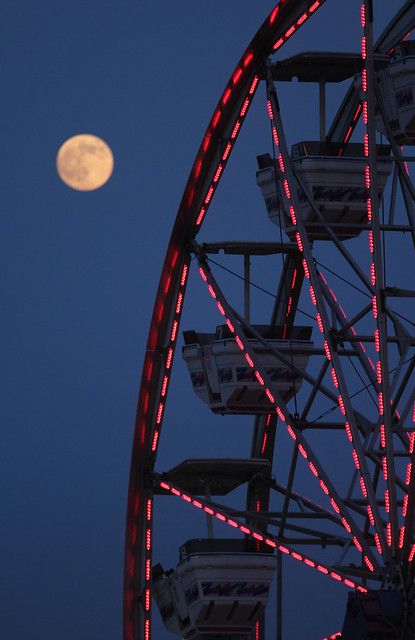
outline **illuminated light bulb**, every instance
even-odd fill
[[[379,554],[382,555],[382,549],[380,541],[379,534],[377,533],[375,533],[374,536],[376,547]]]
[[[353,539],[354,544],[359,552],[361,553],[362,551],[362,547],[358,539],[355,536],[351,539]]]
[[[364,478],[362,477],[360,477],[360,483],[362,494],[366,499],[368,495],[368,494]]]
[[[253,94],[259,82],[259,77],[257,76],[255,76],[248,93],[251,95]]]
[[[248,98],[246,98],[244,102],[239,115],[241,116],[239,117],[243,117],[245,116],[247,111],[250,104],[250,99]]]
[[[282,45],[284,43],[284,39],[282,38],[280,38],[274,43],[273,48],[274,52],[275,51],[279,49]]]
[[[241,124],[240,120],[237,120],[231,134],[231,139],[234,139],[237,135],[238,132],[241,125]]]

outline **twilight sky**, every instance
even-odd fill
[[[124,523],[131,440],[142,361],[155,292],[171,228],[191,164],[215,104],[239,56],[275,3],[270,0],[218,0],[142,2],[135,0],[41,0],[6,0],[2,16],[4,52],[2,116],[2,207],[0,237],[2,305],[1,428],[2,438],[0,474],[2,488],[0,602],[2,636],[8,640],[110,640],[120,638]],[[276,230],[269,224],[255,183],[256,155],[271,150],[263,95],[260,91],[211,211],[203,239],[269,239]],[[176,377],[161,444],[159,470],[167,469],[189,456],[248,456],[252,421],[231,418],[229,430],[217,427],[207,410],[194,398],[177,350]],[[287,563],[286,640],[304,637],[317,640],[341,627],[346,591]],[[100,136],[112,147],[116,163],[110,183],[94,193],[70,191],[58,178],[55,168],[56,152],[65,139],[83,131]],[[283,48],[282,58],[300,50],[359,50],[359,0],[328,0],[327,5]],[[185,507],[165,498],[159,501],[156,559],[169,568],[176,562],[180,543],[204,533],[204,521],[187,515]],[[289,141],[317,137],[316,88],[295,86],[281,96]],[[190,284],[182,328],[213,328],[217,320],[196,277]],[[403,2],[374,1],[381,27]],[[255,301],[255,321],[265,322],[271,303]],[[328,114],[333,114],[344,87],[329,90]],[[224,279],[230,295],[240,296],[241,286],[237,279]],[[156,640],[170,637],[156,620]],[[198,317],[196,309],[204,304],[209,311]],[[241,272],[241,264],[235,259],[233,267]]]

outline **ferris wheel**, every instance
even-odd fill
[[[411,149],[415,143],[415,42],[409,38],[415,26],[415,2],[405,2],[375,42],[372,30],[377,11],[371,0],[363,0],[355,27],[360,30],[361,49],[358,53],[308,52],[284,58],[284,46],[309,20],[318,21],[320,8],[331,0],[284,0],[275,7],[243,53],[217,104],[194,161],[171,235],[156,296],[142,374],[134,436],[127,511],[124,595],[124,640],[151,640],[153,608],[157,605],[166,628],[180,638],[199,640],[268,638],[266,618],[271,582],[277,582],[277,640],[281,640],[283,604],[282,562],[302,563],[309,571],[338,583],[345,592],[345,611],[339,612],[339,631],[327,630],[327,639],[415,639],[415,289],[415,189],[410,173]],[[188,372],[188,390],[223,423],[230,416],[253,416],[251,454],[246,458],[190,458],[169,468],[159,468],[157,460],[169,390],[174,381],[173,361],[179,342]],[[270,241],[236,239],[205,242],[202,229],[255,97],[265,90],[263,126],[269,129],[271,153],[258,154],[256,180],[269,220]],[[181,542],[179,562],[166,570],[158,563],[153,534],[154,513],[164,495],[207,517],[207,536],[190,536]],[[297,140],[289,150],[280,95],[293,79],[319,85],[319,140]],[[251,321],[251,261],[276,257],[280,259],[272,313],[259,323]],[[190,271],[197,276],[217,317],[217,325],[205,332],[202,311],[199,326],[185,327],[182,339],[179,331]],[[219,254],[243,257],[244,300],[240,309],[226,292],[215,256]],[[326,85],[350,80],[350,86],[330,126],[326,127]],[[242,486],[246,489],[246,507],[237,508],[228,494]],[[214,537],[213,521],[230,530],[231,536]],[[283,452],[279,444],[281,433],[288,443]]]

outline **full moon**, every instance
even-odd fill
[[[56,160],[57,171],[63,182],[73,189],[80,191],[90,191],[95,190],[103,186],[109,179],[113,171],[114,161],[112,152],[109,146],[100,138],[91,134],[79,134],[70,138],[63,143],[58,152]]]

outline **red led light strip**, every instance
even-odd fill
[[[372,309],[376,327],[375,334],[375,342],[378,355],[375,365],[380,389],[378,395],[378,407],[383,435],[383,445],[382,465],[384,479],[387,485],[387,499],[390,506],[388,513],[389,522],[386,531],[386,538],[389,546],[395,551],[399,543],[398,538],[398,530],[395,474],[393,458],[393,437],[390,404],[390,394],[388,376],[389,367],[388,362],[387,329],[384,314],[379,312],[383,304],[382,289],[383,276],[382,271],[382,250],[378,211],[379,211],[377,185],[376,142],[374,124],[375,113],[374,100],[374,88],[375,84],[373,58],[373,16],[369,15],[367,0],[361,4],[360,16],[363,33],[361,41],[361,54],[364,65],[362,72],[363,118],[365,127],[363,144],[366,161],[364,175],[365,185],[367,193],[366,205],[367,219],[372,228],[369,232],[370,266],[371,283],[374,289],[374,294],[372,298]]]
[[[317,458],[312,451],[303,434],[296,426],[285,404],[275,389],[271,391],[272,383],[266,371],[256,363],[256,353],[249,347],[249,342],[237,318],[228,304],[203,257],[197,255],[199,265],[199,274],[206,285],[211,296],[215,301],[220,312],[234,337],[237,344],[248,363],[253,370],[254,374],[274,408],[281,421],[285,423],[288,433],[295,442],[300,453],[306,461],[311,472],[318,480],[323,493],[330,498],[330,502],[336,513],[341,515],[340,521],[348,533],[353,533],[353,542],[360,553],[364,547],[367,557],[371,557],[373,570],[376,562],[361,533],[344,504],[342,502],[333,485],[323,470]]]
[[[353,459],[360,476],[360,485],[361,493],[366,500],[368,496],[366,482],[362,474],[355,449],[353,448],[352,451]],[[330,294],[332,298],[332,304],[337,308],[345,320],[347,320],[347,316],[343,308],[339,304],[336,296],[330,287],[329,287],[326,279],[321,272],[319,274],[327,290]],[[346,421],[345,426],[347,438],[352,445],[353,446],[353,436],[348,422]],[[379,534],[376,531],[375,535],[376,547],[379,554],[382,555],[382,548],[380,542]],[[380,425],[380,435],[381,447],[384,447],[384,425]],[[338,388],[338,383],[335,371],[332,369],[331,374],[332,372],[333,383],[336,388]],[[358,342],[358,345],[362,351],[363,357],[366,353],[366,350],[362,342]],[[369,513],[369,521],[371,525],[374,525],[374,519],[370,508]],[[374,370],[374,366],[370,358],[366,356],[370,366]],[[389,500],[388,491],[385,495],[385,503],[388,504]],[[320,332],[323,333],[323,328],[320,320],[319,325]],[[355,336],[356,332],[352,325],[350,329]],[[388,508],[385,509],[388,513]],[[379,379],[377,381],[379,384]]]
[[[152,520],[153,502],[152,497],[146,500],[145,511],[145,565],[144,588],[144,599],[143,603],[144,609],[144,632],[145,640],[149,640],[151,629],[151,607],[152,591],[151,574],[152,552]]]
[[[171,325],[170,338],[165,350],[166,354],[164,369],[158,399],[154,402],[157,408],[156,413],[155,425],[153,433],[151,448],[151,453],[155,456],[158,448],[163,416],[167,398],[167,393],[171,375],[173,360],[177,339],[179,325],[182,312],[185,290],[189,269],[189,262],[187,258],[183,265],[179,282],[179,289],[177,295],[175,304],[173,306],[175,313]]]
[[[219,183],[225,167],[241,129],[243,123],[253,99],[259,83],[259,76],[255,75],[248,89],[247,94],[243,97],[242,104],[237,118],[231,127],[231,135],[225,140],[223,149],[219,163],[213,168],[213,178],[207,189],[202,205],[198,212],[195,224],[199,228],[203,221],[210,205],[215,191]],[[221,99],[221,104],[226,105],[231,97],[233,89],[239,82],[246,70],[250,65],[254,57],[254,53],[248,53],[244,58],[241,66],[237,68],[232,77],[231,84],[226,87]],[[211,121],[211,130],[215,129],[221,117],[221,111],[218,107]],[[205,135],[205,143],[203,146],[203,152],[207,153],[212,137],[212,130]],[[200,158],[195,166],[195,177],[198,178],[203,162],[203,158]]]
[[[342,637],[342,633],[340,632],[338,632],[330,636],[323,639],[324,640],[340,640]]]
[[[282,37],[278,38],[278,40],[274,43],[273,48],[274,52],[281,48],[300,26],[305,23],[312,14],[323,4],[324,0],[316,0],[310,4],[310,6],[307,11],[304,12],[286,31]],[[274,10],[270,17],[270,24],[274,21],[278,12],[278,5]]]
[[[360,591],[366,593],[367,589],[362,585],[351,580],[346,576],[338,571],[334,571],[331,567],[323,565],[309,557],[301,553],[296,552],[293,548],[285,544],[278,538],[263,532],[258,529],[248,526],[244,523],[233,517],[224,510],[215,508],[211,503],[201,498],[197,498],[190,494],[182,491],[176,486],[169,482],[161,481],[159,487],[166,491],[214,517],[235,529],[239,530],[246,535],[250,536],[257,541],[261,542],[272,549],[275,549],[297,560],[301,561],[308,566],[315,569],[333,579],[344,584],[349,587]]]
[[[309,291],[311,300],[316,311],[316,321],[324,336],[324,348],[326,357],[333,370],[332,380],[338,395],[338,403],[340,411],[345,418],[345,428],[351,431],[354,445],[353,452],[353,458],[356,466],[364,477],[370,477],[367,468],[365,457],[347,387],[336,350],[330,333],[331,326],[323,300],[320,279],[313,257],[307,235],[299,211],[300,211],[294,177],[291,170],[290,159],[286,144],[280,116],[276,106],[278,103],[271,78],[268,78],[268,96],[267,110],[271,121],[274,141],[277,147],[278,155],[282,154],[283,162],[277,164],[284,186],[287,210],[289,210],[292,223],[297,230],[295,235],[298,249],[303,256],[306,267],[304,271],[310,282]],[[386,549],[381,520],[372,486],[367,487],[371,503],[375,505],[377,530],[382,533],[382,548]],[[368,558],[370,556],[372,566],[378,566],[372,553],[364,542],[362,546],[363,538],[355,524],[354,529],[354,538],[359,539],[359,547],[366,546]]]

